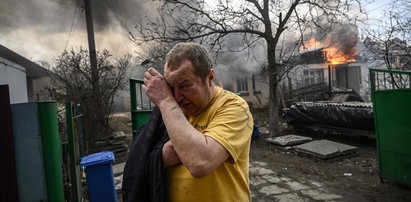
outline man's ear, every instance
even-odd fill
[[[209,83],[210,87],[212,85],[214,85],[214,78],[215,80],[214,70],[212,69],[211,68],[210,73],[208,79],[209,79]]]

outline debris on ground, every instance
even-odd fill
[[[260,133],[263,135],[268,135],[269,134],[269,130],[265,127],[260,126],[259,128],[258,128]]]
[[[273,138],[267,138],[266,140],[267,142],[282,146],[287,146],[300,144],[308,142],[312,140],[312,138],[308,137],[300,136],[291,134],[289,135],[281,136]]]
[[[114,132],[110,135],[97,140],[96,145],[97,150],[101,151],[105,151],[105,150],[113,152],[115,156],[116,162],[121,162],[125,161],[125,159],[129,151],[129,146],[128,148],[127,142],[130,137],[127,135],[122,131],[118,131]]]

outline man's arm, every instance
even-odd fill
[[[162,151],[163,165],[165,168],[170,167],[172,167],[181,164],[181,161],[177,153],[176,152],[172,143],[171,140],[168,140],[163,146]]]
[[[230,157],[230,155],[224,147],[212,138],[204,135],[195,129],[187,120],[177,103],[169,102],[162,103],[159,107],[162,112],[164,122],[166,126],[171,140],[172,140],[174,148],[180,158],[182,163],[185,165],[194,177],[204,177],[213,171]]]
[[[204,135],[195,129],[188,121],[183,112],[175,100],[170,89],[162,75],[152,68],[150,72],[146,72],[145,75],[143,88],[153,103],[159,107],[166,127],[174,149],[184,166],[189,170],[193,177],[204,177],[213,171],[230,157],[229,153],[222,145],[212,138]],[[169,147],[163,148],[163,159],[165,160],[169,158],[168,154],[172,155],[172,154],[164,151],[166,148],[171,149]],[[167,165],[166,160],[165,163]]]

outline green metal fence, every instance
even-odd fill
[[[81,117],[82,115],[75,116],[74,103],[70,102],[65,102],[66,118],[66,128],[68,143],[68,148],[69,166],[70,174],[71,202],[78,202],[82,201],[81,173],[79,162],[80,162],[80,151],[79,144],[80,140],[79,135],[78,128],[76,127],[78,123],[78,117]]]
[[[38,103],[38,107],[40,128],[42,140],[43,152],[44,159],[45,165],[45,171],[47,186],[47,191],[48,201],[63,202],[64,200],[63,178],[62,167],[61,168],[62,162],[61,149],[58,126],[57,111],[57,103],[54,101],[43,101]]]
[[[410,186],[411,186],[411,83],[411,72],[391,70],[370,69],[370,74],[371,94],[373,103],[374,117],[378,155],[379,171],[380,177]]]
[[[143,91],[142,86],[145,82],[143,80],[135,79],[131,79],[129,80],[130,84],[131,113],[132,119],[132,125],[133,135],[134,135],[137,129],[144,124],[148,120],[150,116],[152,111],[153,105],[146,95]]]

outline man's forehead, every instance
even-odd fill
[[[182,82],[187,78],[187,72],[180,69],[170,70],[169,68],[165,68],[164,71],[164,76],[168,84],[174,84]]]
[[[187,79],[188,76],[194,75],[194,70],[190,61],[187,60],[187,61],[182,62],[179,67],[175,68],[169,68],[166,63],[165,67],[164,65],[164,76],[167,81],[169,84],[173,84],[177,82],[181,82],[186,79]]]

